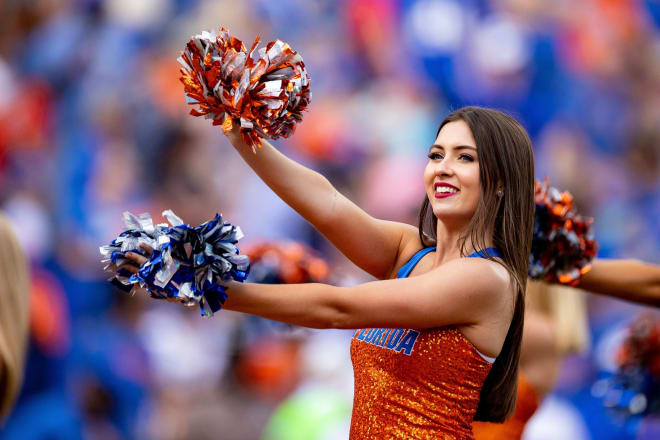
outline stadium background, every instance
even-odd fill
[[[332,406],[337,415],[319,421],[297,417],[293,425],[314,425],[319,438],[345,438],[346,413],[350,410],[351,370],[348,355],[349,332],[276,332],[259,322],[225,311],[206,321],[196,312],[118,293],[104,280],[97,248],[121,232],[123,211],[159,213],[168,207],[191,224],[199,224],[219,212],[245,230],[245,243],[266,239],[293,239],[312,245],[328,262],[335,283],[348,284],[368,280],[251,174],[219,131],[207,121],[187,115],[176,59],[192,33],[223,26],[249,46],[258,34],[264,43],[280,37],[302,55],[312,79],[313,102],[294,136],[275,144],[298,160],[325,174],[339,189],[375,216],[414,223],[423,195],[421,172],[438,123],[451,110],[470,103],[508,110],[522,122],[534,141],[538,178],[549,177],[554,186],[573,192],[579,211],[594,217],[600,257],[635,258],[660,263],[660,3],[656,0],[338,0],[140,0],[0,0],[0,209],[13,221],[32,265],[30,349],[25,381],[19,401],[0,437],[8,439],[143,438],[258,439],[273,410],[286,396],[306,394],[312,403]],[[622,330],[642,309],[619,301],[588,296],[591,350],[566,360],[557,388],[530,426],[525,439],[608,439],[649,438],[658,432],[658,419],[624,421],[607,412],[591,388],[602,372],[612,368],[612,354]]]

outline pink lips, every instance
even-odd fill
[[[456,190],[458,192],[448,193],[442,193],[434,192],[435,198],[445,198],[453,196],[457,194],[458,194],[459,189],[454,186],[448,183],[444,182],[436,182],[434,185],[434,191],[436,191],[438,187],[448,187]]]

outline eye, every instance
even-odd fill
[[[474,157],[468,154],[461,154],[458,159],[469,162],[474,162]]]
[[[428,158],[432,160],[439,160],[443,159],[443,155],[440,153],[436,152],[432,152],[428,154]]]

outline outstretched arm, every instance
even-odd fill
[[[396,265],[400,247],[405,237],[415,237],[418,229],[410,225],[375,219],[337,191],[335,187],[322,175],[290,159],[276,149],[266,140],[261,140],[262,146],[255,155],[244,143],[236,128],[226,136],[245,161],[270,188],[285,202],[309,222],[357,266],[379,279],[388,278]]]
[[[483,324],[485,320],[492,322],[494,315],[509,320],[512,306],[508,272],[494,263],[478,259],[462,259],[449,262],[423,275],[401,279],[375,281],[351,287],[337,287],[321,284],[269,285],[231,282],[224,308],[302,326],[316,328],[342,328],[346,329],[383,327],[404,328],[426,328],[456,325]]]
[[[578,287],[593,293],[610,296],[633,302],[660,307],[660,266],[643,262],[638,260],[595,259],[591,270],[584,275]]]
[[[422,275],[407,278],[375,281],[349,287],[339,287],[323,284],[262,284],[231,282],[226,284],[228,296],[223,308],[283,322],[313,328],[341,328],[345,329],[375,327],[410,328],[427,328],[451,325],[490,324],[499,320],[509,325],[513,306],[510,278],[506,269],[496,263],[481,258],[452,260]],[[134,274],[147,259],[139,254],[129,251],[125,257],[130,261],[120,266]]]

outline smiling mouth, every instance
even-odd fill
[[[435,188],[435,198],[443,198],[450,197],[458,193],[460,191],[456,188],[451,186],[443,185],[437,185]]]

